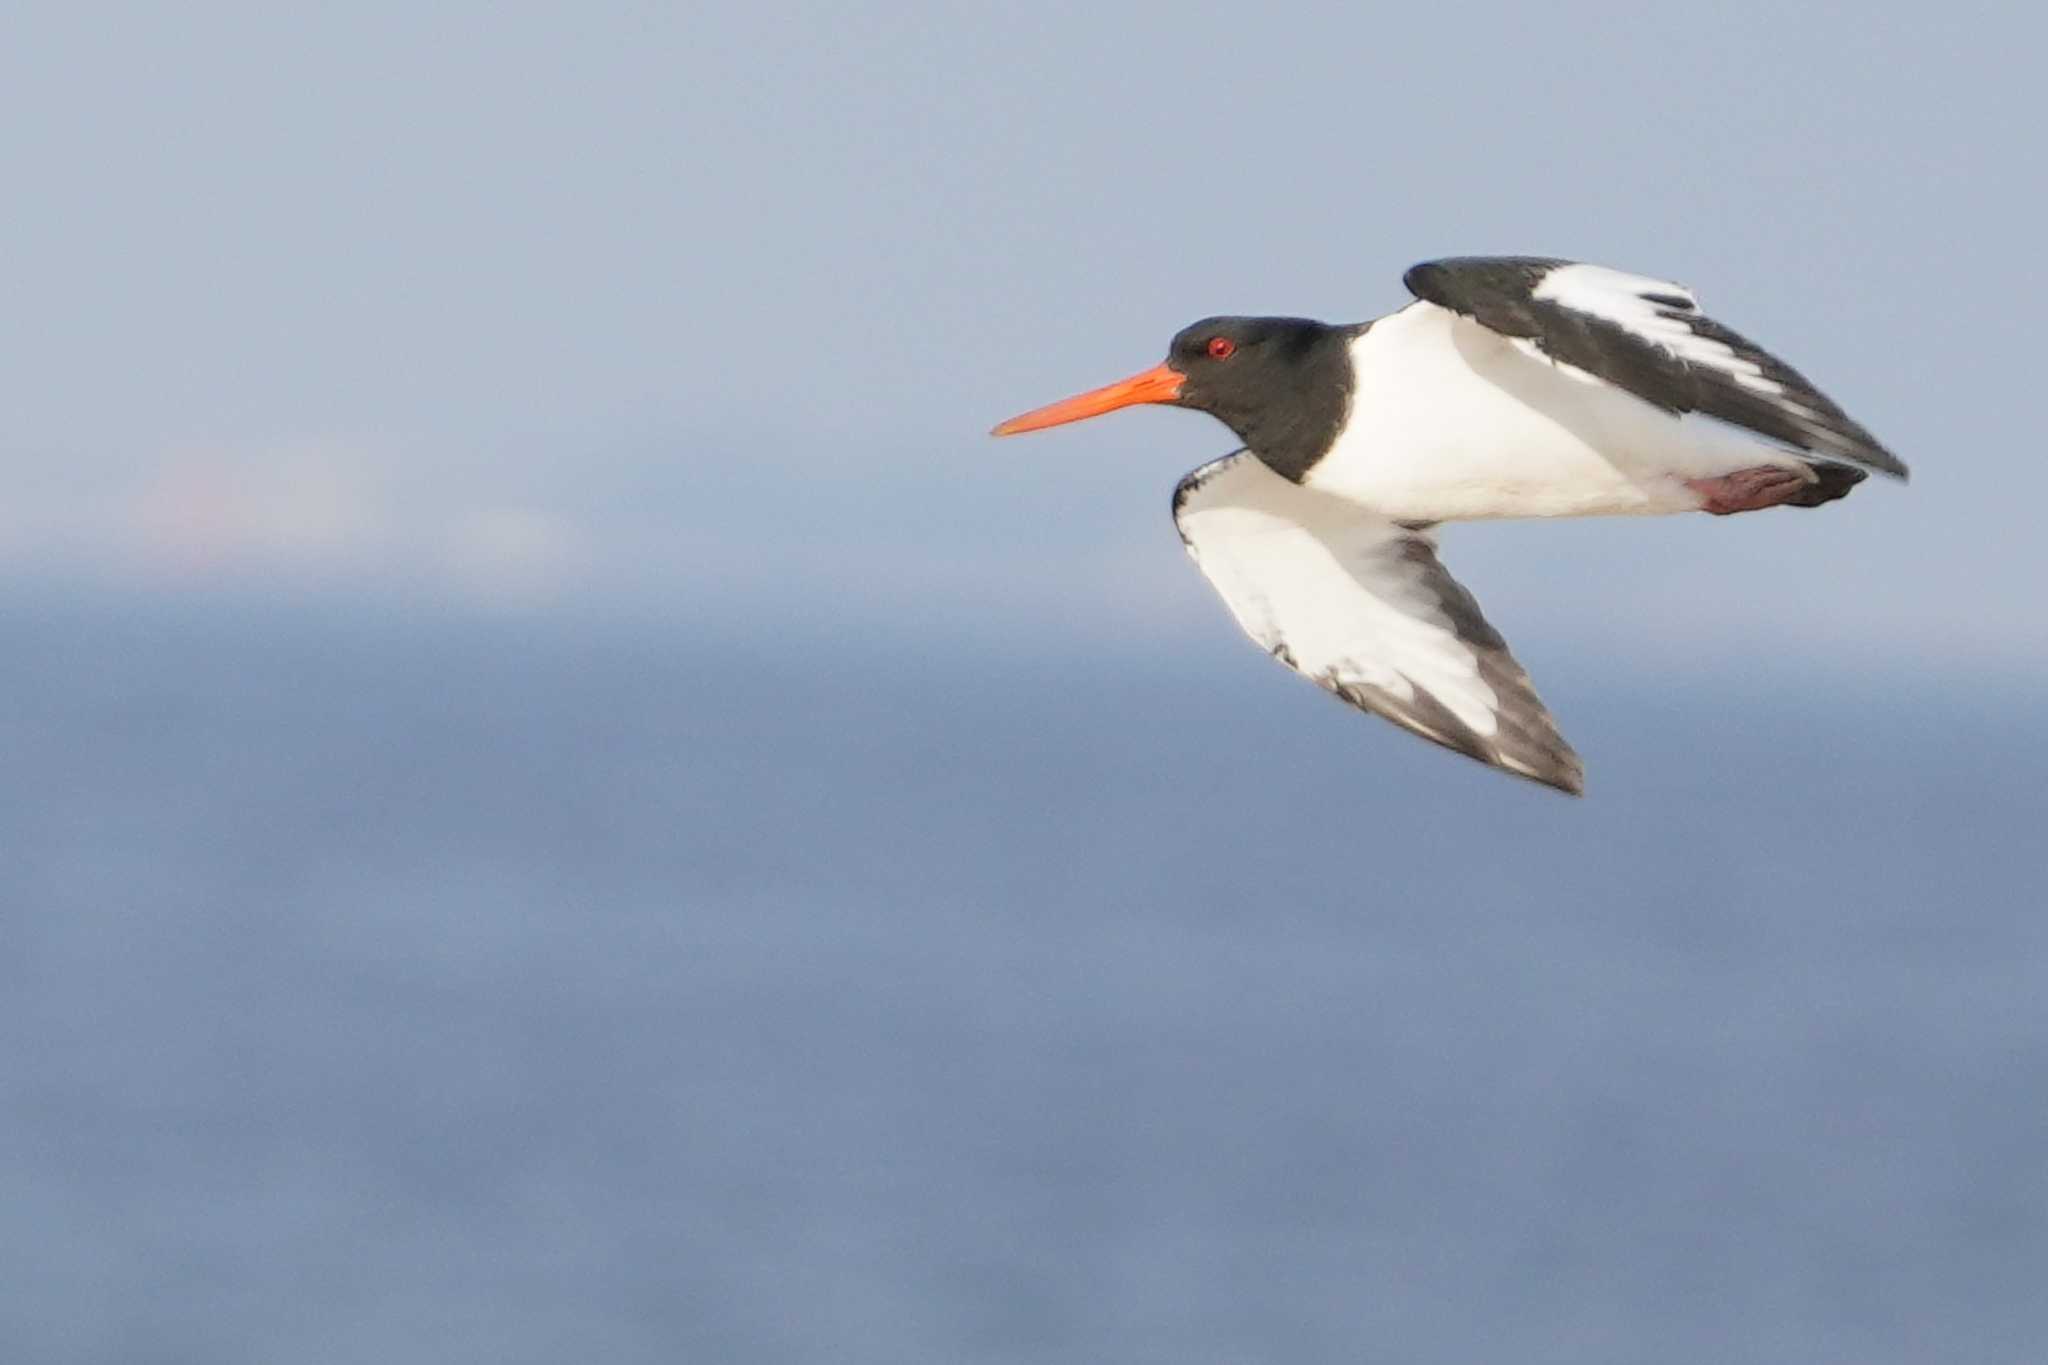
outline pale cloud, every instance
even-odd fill
[[[143,459],[110,460],[101,468],[119,471],[89,487],[25,489],[0,516],[0,562],[17,574],[194,593],[226,588],[415,591],[501,606],[546,603],[583,579],[586,536],[572,521],[551,511],[409,475],[419,464],[406,452],[328,438],[237,445],[183,445]]]
[[[397,537],[381,459],[332,443],[304,442],[257,450],[204,449],[176,451],[149,472],[110,514],[100,530],[114,542],[106,547],[150,575],[199,580],[223,574],[283,569],[316,577],[346,578],[376,572],[388,564]]]

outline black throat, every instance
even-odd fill
[[[1337,326],[1304,319],[1260,318],[1232,320],[1243,340],[1229,361],[1192,365],[1179,403],[1210,413],[1230,427],[1257,458],[1275,472],[1297,483],[1329,452],[1348,416],[1355,381],[1348,344],[1370,325]]]

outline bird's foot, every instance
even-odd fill
[[[1714,478],[1685,480],[1686,484],[1700,499],[1700,509],[1717,516],[1763,509],[1794,501],[1809,488],[1810,480],[1800,471],[1774,466],[1759,466]]]

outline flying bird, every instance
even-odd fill
[[[1500,635],[1438,560],[1432,529],[1442,522],[1503,518],[1748,512],[1776,506],[1813,507],[1844,497],[1872,471],[1904,480],[1907,466],[1793,368],[1701,311],[1691,291],[1673,283],[1589,264],[1537,257],[1458,257],[1416,264],[1403,278],[1416,302],[1375,321],[1347,325],[1284,317],[1210,317],[1181,330],[1158,367],[1002,422],[995,436],[1038,430],[1137,404],[1168,404],[1208,412],[1233,430],[1243,447],[1192,471],[1175,487],[1172,512],[1186,548],[1244,630],[1280,661],[1351,704],[1479,761],[1576,795],[1583,791],[1583,767]]]

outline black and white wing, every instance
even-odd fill
[[[1415,297],[1469,318],[1557,365],[1620,388],[1671,414],[1699,413],[1750,431],[1792,452],[1905,478],[1906,466],[1797,371],[1742,336],[1700,313],[1692,292],[1676,284],[1593,265],[1536,257],[1460,257],[1421,263],[1408,270],[1403,281]]]
[[[1583,791],[1582,767],[1499,634],[1487,623],[1474,599],[1439,564],[1431,537],[1282,478],[1245,450],[1192,471],[1175,489],[1174,518],[1190,554],[1247,633],[1275,657],[1341,698],[1446,747],[1574,795]]]

